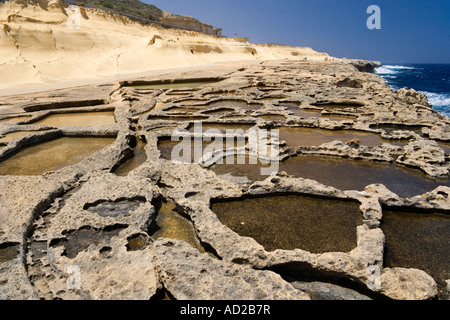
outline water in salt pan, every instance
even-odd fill
[[[389,143],[397,145],[401,145],[405,143],[397,140],[389,140],[381,138],[378,134],[368,132],[352,130],[329,130],[314,128],[290,127],[284,127],[279,129],[280,136],[280,140],[286,141],[287,147],[314,146],[320,146],[321,144],[330,142],[336,140],[346,142],[356,138],[362,142],[360,144],[371,147],[375,147],[384,143]]]
[[[362,218],[358,203],[336,199],[320,198],[298,195],[274,195],[251,198],[234,199],[230,201],[221,200],[213,201],[211,208],[220,220],[224,224],[240,235],[254,238],[259,244],[263,245],[266,250],[271,251],[278,249],[290,250],[300,248],[314,253],[333,252],[348,252],[356,247],[356,227],[362,224]]]
[[[450,181],[447,179],[434,179],[430,177],[418,170],[398,165],[386,163],[381,163],[370,161],[345,159],[338,157],[314,156],[299,156],[283,161],[280,165],[280,171],[284,171],[293,176],[311,179],[315,180],[323,184],[335,187],[342,190],[363,190],[367,185],[378,183],[385,185],[388,189],[402,197],[410,197],[423,194],[432,190],[441,185],[450,186]]]
[[[169,138],[160,138],[158,141],[158,149],[160,152],[160,158],[167,160],[181,160],[188,163],[198,163],[201,158],[208,153],[212,154],[213,153],[227,150],[227,149],[239,147],[245,145],[245,139],[241,139],[238,141],[237,139],[229,140],[224,139],[217,137],[219,138],[213,138],[209,141],[201,138],[184,140],[182,139],[173,141]]]
[[[213,131],[217,131],[217,133],[222,134],[230,133],[231,134],[236,133],[238,134],[239,132],[243,133],[250,128],[254,127],[254,124],[242,123],[200,123],[194,123],[189,125],[188,129],[192,134],[196,128],[204,133],[210,130],[209,134],[210,133],[216,133]]]
[[[50,171],[54,171],[70,165],[75,164],[99,150],[113,143],[116,138],[102,137],[65,137],[27,147],[10,157],[0,163],[0,175],[40,175]]]
[[[143,163],[146,161],[147,157],[145,150],[146,145],[142,140],[138,139],[137,144],[133,149],[133,157],[120,166],[114,173],[119,176],[126,176],[132,171],[138,167]]]
[[[103,112],[81,112],[71,113],[57,114],[53,114],[41,120],[34,122],[33,124],[49,126],[55,127],[82,126],[98,126],[115,124],[116,123],[113,111],[105,111]]]
[[[154,233],[152,234],[152,238],[156,239],[161,238],[178,239],[186,242],[201,252],[205,252],[196,234],[193,224],[186,218],[177,212],[176,204],[172,202],[163,202],[158,210],[155,229]]]
[[[450,186],[450,182],[448,178],[440,179],[436,179],[429,176],[419,170],[389,163],[382,163],[370,161],[346,159],[338,157],[304,155],[287,159],[279,163],[278,172],[285,172],[294,177],[314,180],[325,185],[334,187],[341,190],[356,190],[363,191],[367,185],[378,183],[385,185],[388,189],[402,197],[411,197],[431,191],[441,185]],[[262,173],[261,168],[277,168],[269,163],[263,163],[257,159],[252,163],[246,156],[244,164],[237,164],[236,158],[228,157],[223,164],[218,164],[209,168],[219,176],[223,176],[230,175],[234,177],[245,178],[248,182],[261,181],[267,179],[268,175]]]
[[[386,208],[384,208],[381,227],[386,238],[384,267],[416,268],[426,272],[435,279],[439,287],[446,287],[445,280],[450,279],[450,239],[448,235],[450,234],[450,215],[448,214],[433,212],[423,213],[411,210],[402,211]]]

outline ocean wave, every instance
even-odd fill
[[[449,118],[450,118],[450,109],[447,107],[433,107],[433,109],[437,111],[439,113]]]
[[[446,76],[450,69],[446,69],[442,72],[438,72],[434,73],[435,67],[403,65],[390,64],[392,65],[383,65],[380,67],[376,68],[376,73],[385,79],[386,82],[392,90],[396,91],[404,87],[413,88],[427,96],[429,104],[438,112],[450,118],[450,92],[445,86],[445,81],[448,77]]]
[[[388,74],[396,74],[402,70],[413,70],[417,68],[412,67],[397,65],[383,65],[383,66],[376,68],[376,73],[384,75]]]
[[[436,93],[424,91],[419,91],[422,93],[426,95],[428,99],[430,105],[438,107],[449,107],[450,109],[450,94],[448,93]]]
[[[386,65],[383,67],[390,69],[406,69],[410,70],[415,69],[417,68],[412,67],[397,65]]]
[[[436,93],[424,91],[419,91],[422,93],[426,95],[428,99],[429,104],[437,111],[442,114],[450,118],[450,93]]]
[[[379,74],[385,75],[388,74],[395,74],[399,72],[397,71],[396,71],[389,69],[386,67],[383,66],[381,67],[376,68],[376,73]]]

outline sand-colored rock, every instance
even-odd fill
[[[0,204],[1,202],[0,217],[1,221],[0,242],[22,242],[23,237],[29,227],[30,222],[34,220],[41,210],[49,206],[55,196],[64,192],[64,185],[57,181],[40,176],[32,177],[23,177],[12,176],[0,178]]]
[[[0,284],[1,282],[0,299],[3,300],[35,300],[40,299],[35,289],[29,279],[22,260],[23,259],[20,258],[6,262],[0,263]]]
[[[225,261],[219,261],[206,254],[201,254],[196,250],[182,242],[173,240],[161,239],[155,243],[156,258],[162,280],[166,289],[177,299],[186,300],[309,300],[309,296],[303,292],[295,289],[278,275],[270,271],[258,271],[248,267],[235,265]]]
[[[446,290],[422,270],[384,267],[385,248],[389,247],[381,227],[384,207],[405,207],[418,210],[446,212],[450,209],[448,178],[449,158],[442,143],[450,141],[447,135],[450,121],[431,108],[423,95],[411,90],[392,91],[383,79],[370,72],[378,63],[360,61],[323,59],[329,57],[309,49],[275,45],[252,45],[242,39],[219,38],[198,33],[147,26],[97,10],[85,9],[89,20],[82,20],[82,29],[67,29],[61,4],[56,2],[45,9],[31,4],[23,8],[16,2],[2,2],[0,14],[5,32],[0,37],[5,49],[0,66],[0,75],[9,70],[20,77],[9,79],[10,88],[1,91],[0,137],[22,130],[30,131],[30,135],[0,143],[0,162],[35,143],[59,137],[110,137],[114,142],[75,164],[34,177],[0,176],[0,250],[6,249],[0,261],[0,298],[9,299],[155,299],[163,288],[175,299],[304,299],[321,297],[343,299],[383,298],[423,300],[433,298]],[[407,197],[399,195],[377,181],[348,191],[282,171],[253,179],[231,173],[216,174],[211,159],[250,152],[255,146],[234,147],[205,154],[197,163],[184,163],[163,158],[158,143],[161,139],[170,139],[175,129],[182,130],[185,137],[194,138],[190,125],[195,117],[202,120],[204,125],[255,128],[272,130],[288,127],[319,129],[331,133],[340,131],[366,133],[380,138],[380,144],[370,146],[357,139],[335,139],[309,146],[279,142],[277,154],[282,162],[292,157],[313,156],[408,167],[417,175],[429,179],[443,178],[430,187]],[[345,252],[310,252],[301,248],[268,251],[252,237],[243,236],[222,223],[210,207],[213,200],[272,195],[287,193],[355,202],[361,214],[359,224],[354,227],[355,246]],[[202,253],[181,240],[155,238],[153,229],[161,199],[173,202],[206,252]],[[101,111],[114,112],[115,124],[87,126],[44,126],[36,122],[52,115]],[[132,157],[137,139],[141,139],[143,159],[124,176],[115,175],[116,170]],[[214,132],[206,133],[205,138],[235,137],[239,134]],[[174,84],[172,88],[135,87],[136,84]],[[312,275],[317,286],[305,286],[300,282],[305,275]],[[189,89],[189,82],[206,81],[201,85]],[[44,42],[34,45],[34,34]],[[128,75],[143,70],[148,74]]]
[[[3,31],[0,36],[0,44],[2,48],[2,54],[0,58],[0,81],[2,88],[13,87],[19,84],[40,84],[44,82],[58,82],[72,80],[90,80],[149,71],[228,61],[298,58],[306,57],[311,60],[319,59],[323,60],[329,55],[316,52],[309,48],[295,48],[275,45],[271,46],[246,43],[230,38],[223,38],[180,29],[166,29],[156,24],[150,25],[143,25],[128,18],[98,9],[86,8],[79,17],[79,28],[68,28],[69,5],[58,1],[40,0],[42,6],[36,3],[19,1],[8,1],[0,3],[0,21]]]
[[[164,16],[160,18],[159,22],[165,25],[170,25],[168,26],[176,27],[181,29],[194,31],[201,32],[209,35],[222,36],[222,29],[213,27],[213,26],[203,23],[191,17],[185,16],[180,16],[169,14],[171,13],[164,12]]]

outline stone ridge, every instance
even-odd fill
[[[151,77],[130,79],[125,83],[116,82],[2,97],[2,106],[8,107],[0,111],[0,135],[29,130],[31,135],[0,143],[0,161],[7,161],[9,156],[33,144],[63,136],[116,136],[113,143],[75,164],[37,176],[0,176],[0,299],[155,299],[164,291],[171,299],[293,299],[384,299],[411,300],[444,299],[447,294],[446,281],[417,268],[384,267],[385,252],[392,244],[387,242],[381,227],[384,207],[390,207],[448,214],[450,209],[450,189],[448,181],[450,158],[446,143],[450,142],[449,120],[432,109],[423,95],[411,89],[392,91],[383,79],[354,65],[355,61],[294,61],[280,60],[228,64],[224,67],[199,68],[188,73],[164,71]],[[401,197],[381,183],[372,183],[357,190],[344,190],[280,171],[261,178],[244,179],[235,173],[216,174],[210,160],[247,152],[251,145],[235,146],[216,152],[208,152],[194,164],[161,158],[160,140],[170,139],[175,130],[192,139],[197,133],[189,131],[194,117],[201,117],[204,126],[223,128],[228,126],[273,129],[285,127],[368,133],[384,138],[378,146],[367,146],[353,138],[348,141],[334,140],[312,146],[287,146],[285,141],[279,141],[279,155],[281,160],[308,155],[399,166],[413,170],[416,175],[443,182],[434,187],[411,197]],[[276,194],[299,194],[358,202],[363,222],[355,228],[356,247],[348,252],[312,253],[302,249],[268,251],[252,237],[243,236],[222,223],[211,209],[213,200],[239,199],[245,196],[269,196]],[[176,211],[190,223],[206,253],[202,253],[181,239],[154,238],[161,201],[175,202]],[[115,125],[76,127],[38,125],[37,121],[49,115],[114,110]],[[138,139],[145,143],[146,160],[124,176],[115,175],[116,170],[131,158]],[[218,131],[206,133],[207,138],[237,136],[236,132]],[[74,105],[76,101],[104,101],[94,106]],[[315,117],[305,116],[307,111],[315,113]],[[277,222],[277,213],[273,211],[273,223]]]

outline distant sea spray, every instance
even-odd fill
[[[394,91],[404,87],[412,88],[426,95],[430,104],[435,110],[444,115],[450,118],[450,64],[386,64],[376,69],[376,73],[384,78],[388,84]]]

